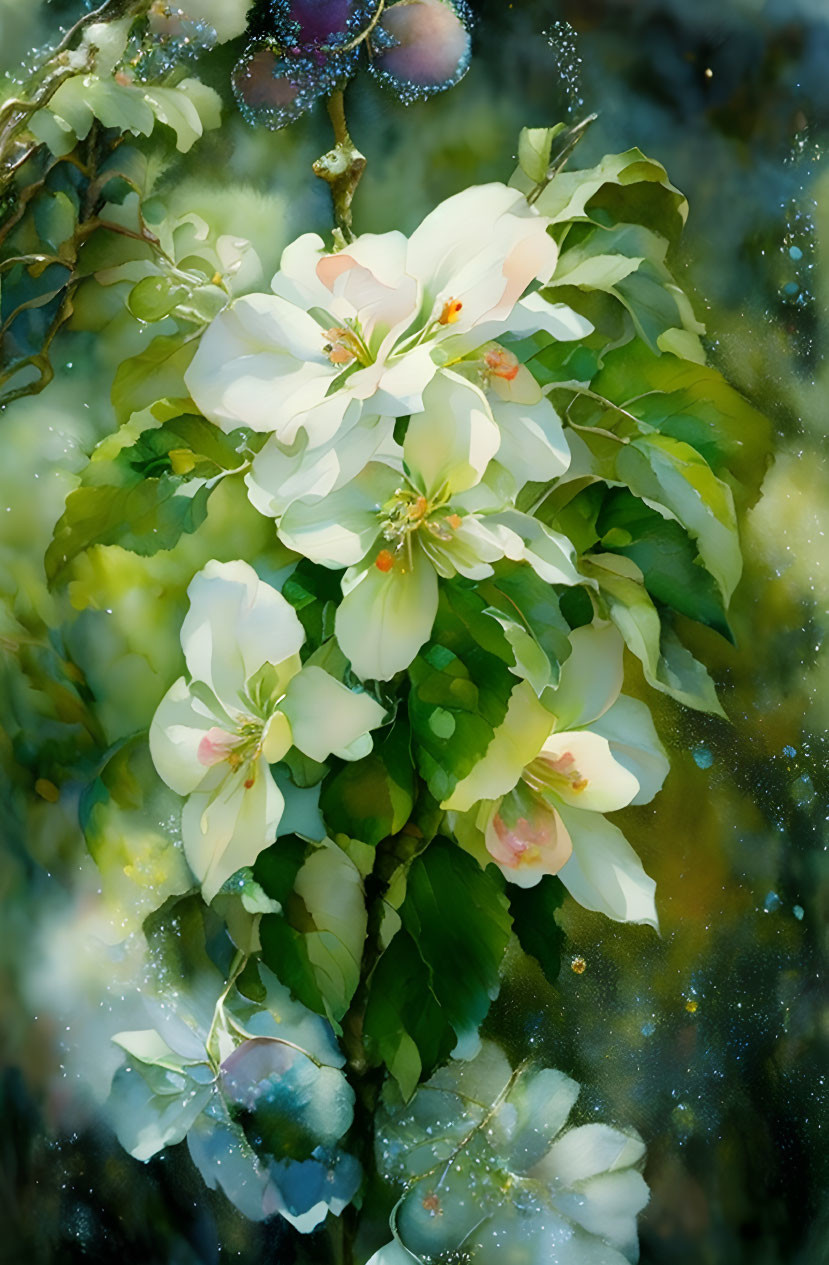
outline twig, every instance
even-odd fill
[[[354,240],[352,225],[352,204],[355,192],[367,164],[365,156],[356,148],[348,132],[344,108],[344,91],[342,86],[333,92],[327,101],[328,111],[334,132],[335,147],[315,161],[312,166],[314,174],[328,183],[330,187],[336,224],[346,242]]]

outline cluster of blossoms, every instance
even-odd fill
[[[515,505],[527,482],[549,483],[565,472],[571,459],[562,426],[547,396],[511,348],[517,339],[541,332],[554,340],[575,340],[591,332],[589,323],[565,305],[550,303],[532,287],[551,278],[558,254],[546,220],[515,189],[496,184],[466,190],[438,206],[408,239],[400,232],[363,236],[333,255],[310,233],[287,247],[270,292],[236,299],[207,329],[185,379],[201,413],[228,433],[242,426],[269,434],[245,479],[256,509],[274,518],[281,542],[314,563],[343,573],[334,629],[336,640],[360,681],[389,681],[408,667],[432,634],[442,579],[485,580],[503,559],[526,566],[551,585],[583,584],[570,541]],[[386,713],[368,694],[357,694],[309,662],[300,670],[301,625],[284,599],[239,563],[209,566],[191,587],[193,607],[181,634],[193,683],[176,682],[160,707],[153,729],[153,758],[170,787],[189,797],[184,816],[185,849],[207,895],[269,843],[282,803],[268,769],[293,744],[314,758],[362,755]],[[652,885],[634,852],[602,813],[651,799],[665,777],[667,763],[644,705],[621,695],[622,642],[610,624],[577,630],[557,688],[519,680],[488,751],[443,804],[466,847],[482,846],[510,880],[527,886],[557,872],[582,904],[621,919],[655,922]]]

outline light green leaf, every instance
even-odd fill
[[[730,598],[743,570],[733,497],[730,488],[715,476],[706,462],[690,445],[666,435],[652,434],[634,440],[619,451],[616,464],[619,478],[648,503],[665,506],[695,539],[703,563],[717,581],[726,603]]]
[[[678,640],[671,630],[663,628],[659,615],[645,588],[642,573],[630,559],[609,554],[594,554],[582,559],[582,570],[598,582],[601,595],[607,603],[608,614],[620,631],[629,649],[641,661],[647,681],[656,689],[697,710],[725,716],[714,685],[707,671]]]

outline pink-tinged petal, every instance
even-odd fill
[[[462,305],[457,320],[446,326],[448,334],[459,334],[484,321],[505,320],[527,286],[535,279],[547,280],[554,269],[558,248],[546,231],[548,221],[537,214],[518,191],[501,184],[472,187],[446,200],[427,216],[409,240],[408,271],[423,283],[427,307],[435,307],[436,317],[450,300]]]
[[[556,810],[535,794],[524,783],[520,783],[495,805],[487,820],[485,835],[487,850],[508,880],[524,888],[536,885],[545,874],[557,874],[572,855],[572,843],[568,832]]]
[[[206,777],[206,769],[199,756],[200,745],[206,733],[212,732],[218,717],[192,692],[182,676],[170,688],[159,703],[150,726],[149,739],[151,757],[160,776],[177,794],[187,795],[197,788]]]
[[[574,807],[596,812],[610,812],[628,806],[639,792],[639,784],[634,774],[614,759],[608,740],[589,730],[566,732],[554,732],[545,742],[540,754],[527,769],[524,777],[541,793],[549,792]]]
[[[217,726],[213,726],[204,735],[198,744],[197,755],[199,763],[208,768],[227,760],[239,741],[238,735],[229,732]]]

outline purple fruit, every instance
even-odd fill
[[[340,36],[347,32],[349,21],[354,6],[350,0],[288,0],[287,17],[295,24],[299,43],[326,43],[333,37]]]
[[[262,123],[275,131],[299,117],[330,84],[326,71],[307,58],[282,56],[280,52],[267,44],[251,45],[237,63],[232,73],[232,86],[240,109],[250,123]]]
[[[405,99],[426,96],[454,85],[462,78],[468,68],[470,52],[470,35],[462,14],[464,10],[447,0],[400,0],[385,11],[374,36],[374,54],[372,65],[374,72],[390,86],[397,88]]]
[[[274,0],[275,38],[287,49],[308,53],[315,49],[339,49],[351,43],[368,24],[375,6],[367,0]]]

